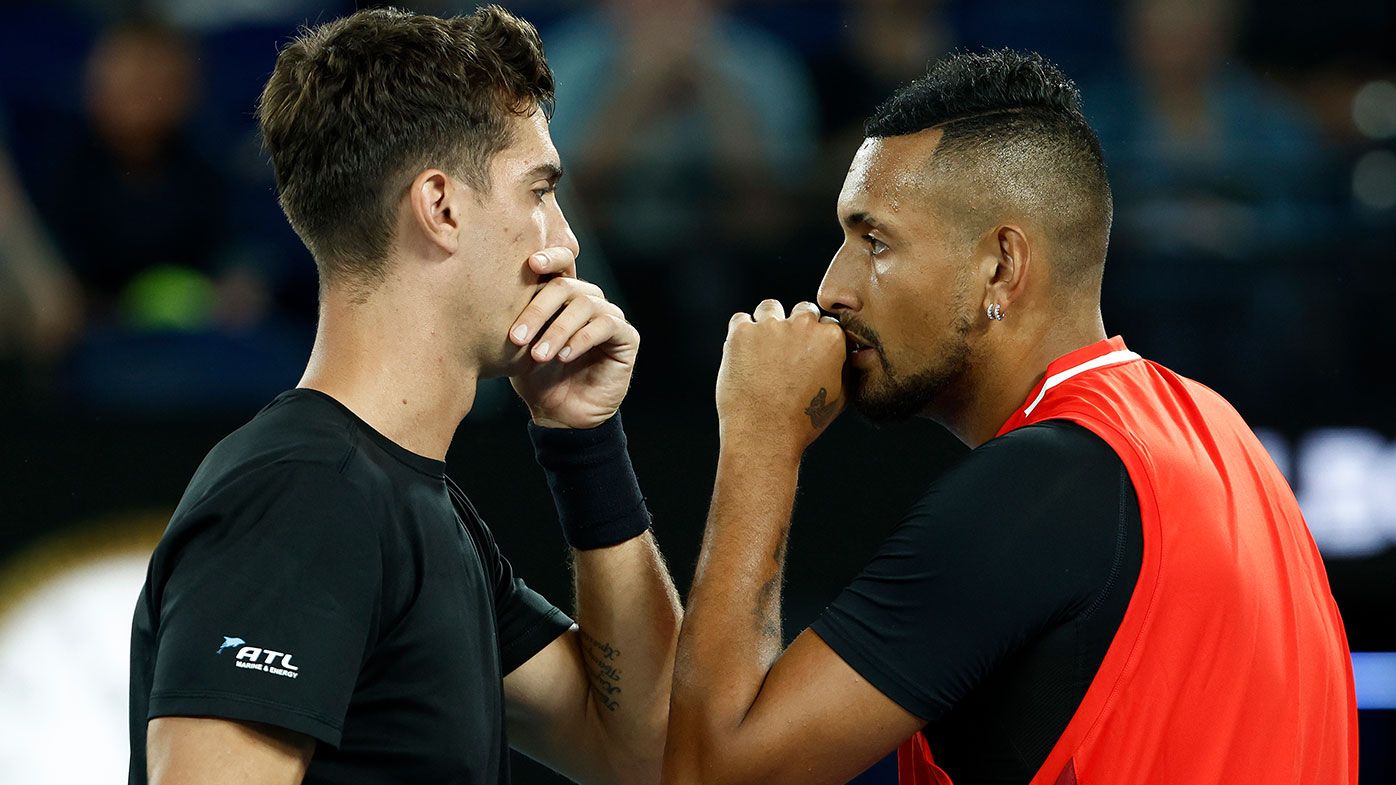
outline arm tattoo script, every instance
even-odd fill
[[[619,708],[618,696],[621,692],[621,672],[616,666],[621,654],[620,650],[579,630],[584,656],[587,662],[591,688],[598,702],[608,710],[614,712]]]
[[[816,429],[821,429],[830,423],[837,413],[838,407],[837,402],[830,402],[826,401],[828,394],[826,388],[821,387],[818,392],[811,400],[804,413],[809,417],[812,424]]]

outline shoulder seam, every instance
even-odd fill
[[[1105,582],[1091,603],[1078,619],[1078,623],[1090,618],[1103,604],[1106,598],[1117,582],[1121,571],[1125,547],[1127,519],[1127,496],[1129,479],[1128,472],[1122,464],[1119,470],[1119,487],[1115,545],[1110,568]]]
[[[344,453],[336,467],[337,472],[341,474],[345,471],[350,460],[358,448],[358,444],[359,434],[353,423],[346,421],[343,426],[348,436],[347,445],[344,450]]]

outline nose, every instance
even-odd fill
[[[822,310],[838,315],[848,311],[857,311],[861,309],[861,303],[858,297],[851,278],[852,266],[844,261],[846,244],[839,248],[832,259],[820,284],[816,301]]]
[[[572,251],[575,257],[580,255],[580,249],[579,242],[564,214],[559,204],[555,208],[555,214],[549,222],[549,228],[547,240],[547,247],[565,247]]]

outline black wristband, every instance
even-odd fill
[[[620,415],[616,413],[611,419],[596,428],[582,430],[543,428],[530,423],[528,427],[538,463],[545,471],[566,541],[573,548],[584,550],[606,547],[634,538],[649,529],[651,520],[630,461]]]

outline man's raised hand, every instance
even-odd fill
[[[576,278],[575,257],[568,248],[548,248],[530,257],[527,263],[536,274],[557,276],[543,285],[509,330],[509,339],[514,345],[529,348],[527,362],[510,381],[529,408],[535,423],[543,427],[592,428],[608,420],[618,409],[628,389],[639,344],[639,333],[626,319],[620,308],[607,300],[599,287]]]
[[[821,316],[818,307],[806,301],[795,305],[788,318],[780,302],[766,299],[751,314],[741,313],[732,316],[717,385],[717,409],[723,439],[756,440],[776,450],[791,452],[797,458],[844,408],[842,373],[846,355],[846,341],[836,319]]]

